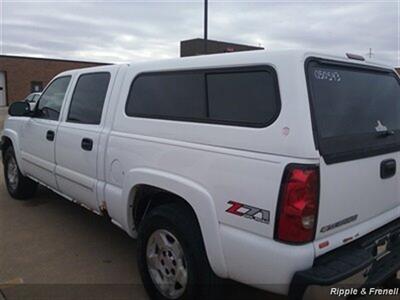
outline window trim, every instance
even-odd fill
[[[264,128],[269,126],[276,121],[281,111],[281,98],[278,79],[276,71],[271,65],[257,65],[255,66],[232,67],[214,68],[210,68],[190,69],[169,71],[151,71],[138,73],[133,79],[130,85],[128,95],[125,104],[125,116],[130,117],[161,120],[178,121],[197,123],[208,124],[226,125],[243,127],[258,128]],[[229,121],[221,120],[215,120],[208,118],[193,118],[166,116],[162,115],[138,113],[129,114],[127,110],[130,97],[133,90],[133,86],[138,78],[142,76],[155,75],[192,74],[198,74],[202,75],[204,80],[205,98],[207,111],[207,115],[209,115],[209,107],[208,92],[207,75],[237,73],[261,72],[261,71],[269,73],[272,77],[276,96],[275,98],[276,110],[274,114],[267,121],[262,123],[254,122]]]
[[[66,123],[77,124],[89,125],[93,125],[98,126],[96,125],[101,125],[103,118],[104,107],[109,89],[112,75],[109,71],[99,71],[97,72],[83,73],[79,74],[79,75],[76,80],[74,85],[72,94],[69,102],[67,116],[66,114],[65,121]],[[109,78],[106,92],[103,104],[102,113],[101,111],[100,121],[97,123],[87,123],[69,120],[71,110],[71,106],[73,102],[73,98],[75,94],[77,86],[81,77],[88,75],[92,75],[94,74],[108,74]]]
[[[46,86],[43,91],[42,91],[40,96],[36,103],[35,108],[35,109],[33,112],[32,118],[35,118],[43,120],[53,121],[58,122],[60,121],[60,117],[62,113],[62,109],[65,103],[66,97],[72,81],[72,75],[70,74],[66,75],[64,75],[53,78]],[[40,101],[41,101],[43,96],[48,89],[55,81],[60,79],[63,78],[67,78],[69,77],[70,79],[67,88],[65,92],[63,101],[59,115],[57,120],[47,119],[49,118],[43,118],[37,115],[39,108]]]
[[[321,142],[322,144],[324,139],[319,133],[313,98],[314,98],[314,94],[311,81],[309,77],[309,65],[314,62],[324,65],[336,66],[344,68],[348,68],[354,70],[361,70],[369,72],[375,72],[389,75],[395,78],[400,86],[400,76],[397,75],[393,69],[376,66],[365,65],[351,62],[346,62],[338,60],[323,58],[312,56],[305,59],[304,67],[308,99],[311,118],[315,149],[321,153],[319,154],[323,157],[326,164],[331,164],[369,157],[395,152],[400,150],[400,144],[395,143],[386,145],[382,147],[378,147],[374,145],[362,150],[353,150],[337,153],[325,153],[321,152]]]

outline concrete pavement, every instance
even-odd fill
[[[4,122],[7,115],[8,107],[0,107],[0,133],[3,128]]]

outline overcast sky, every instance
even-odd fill
[[[2,32],[2,54],[38,56],[95,61],[116,62],[138,61],[179,56],[179,41],[203,36],[203,1],[138,1],[130,0],[110,1],[74,0],[58,1],[0,0]],[[332,0],[314,1],[209,1],[209,38],[253,45],[261,45],[268,50],[294,48],[318,49],[342,52],[353,52],[365,55],[372,47],[375,58],[399,66],[399,1],[336,1]]]

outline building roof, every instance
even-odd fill
[[[196,56],[200,55],[231,52],[235,52],[255,50],[262,50],[265,48],[260,47],[234,43],[227,42],[223,41],[211,40],[207,39],[206,44],[204,39],[200,38],[193,39],[181,41],[180,46],[180,57]]]
[[[244,44],[234,43],[223,41],[213,40],[207,39],[207,43],[211,43],[210,44],[214,43],[227,46],[244,46],[250,48],[256,49],[260,49],[260,50],[264,49],[263,47],[248,45]],[[181,43],[199,42],[203,42],[205,40],[202,38],[193,38],[195,39],[190,39],[181,41]]]
[[[89,61],[79,60],[75,60],[56,58],[36,57],[28,56],[8,55],[0,55],[0,58],[4,58],[21,59],[39,60],[50,61],[68,62],[75,63],[83,63],[101,65],[108,65],[112,63],[98,62]]]

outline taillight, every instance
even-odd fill
[[[315,229],[317,220],[319,188],[319,170],[317,166],[311,165],[287,165],[282,181],[275,228],[275,238],[281,241],[291,243],[304,243],[312,241],[315,235]]]

